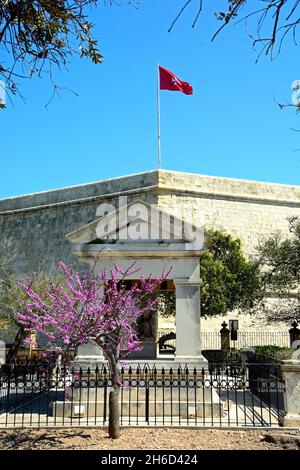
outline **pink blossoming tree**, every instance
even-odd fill
[[[163,273],[161,277],[156,279],[146,278],[138,275],[139,271],[134,263],[127,269],[123,271],[117,266],[110,272],[101,272],[96,275],[93,271],[82,275],[72,270],[62,262],[59,266],[65,277],[65,283],[56,285],[50,283],[44,293],[38,294],[33,290],[31,282],[18,282],[26,298],[22,302],[24,310],[16,313],[17,321],[28,332],[43,333],[49,340],[49,346],[55,348],[64,343],[61,353],[65,354],[72,348],[76,349],[81,345],[93,341],[101,348],[106,356],[110,366],[112,379],[112,388],[109,398],[109,437],[114,438],[119,437],[119,407],[118,400],[121,383],[119,361],[130,351],[137,351],[141,349],[141,344],[136,329],[136,320],[143,313],[156,310],[157,300],[152,294],[165,278],[167,274]],[[131,284],[129,288],[125,280],[134,275],[139,276],[139,281]]]

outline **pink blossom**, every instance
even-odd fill
[[[32,284],[30,280],[26,283],[18,282],[25,295],[22,312],[16,312],[17,322],[22,325],[27,332],[43,333],[49,339],[49,346],[54,349],[63,344],[69,349],[89,342],[94,341],[102,348],[109,358],[113,357],[116,362],[129,351],[137,351],[141,349],[141,343],[138,337],[136,325],[137,318],[145,312],[156,311],[157,300],[150,296],[168,274],[164,272],[160,278],[153,279],[140,276],[139,282],[135,283],[128,290],[125,282],[126,278],[131,278],[140,271],[134,264],[125,271],[116,265],[110,272],[104,271],[98,274],[90,273],[79,274],[61,262],[59,267],[65,277],[65,283],[57,285],[49,284],[43,293],[37,294],[32,288]],[[101,289],[104,285],[104,293]]]

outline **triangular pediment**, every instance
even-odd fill
[[[126,244],[139,242],[149,243],[147,242],[168,243],[193,243],[193,238],[197,237],[198,247],[203,247],[204,243],[204,232],[202,228],[191,224],[189,221],[181,219],[166,212],[154,205],[151,205],[141,200],[136,200],[127,205],[111,211],[97,218],[92,222],[66,235],[67,240],[73,244]]]

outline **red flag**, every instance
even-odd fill
[[[183,93],[189,95],[193,94],[193,90],[192,86],[188,83],[181,80],[174,74],[166,69],[160,66],[159,65],[160,83],[160,89],[163,90],[178,91]]]

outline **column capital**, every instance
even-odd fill
[[[196,287],[201,285],[201,280],[200,278],[190,279],[178,278],[180,279],[173,279],[173,282],[176,288],[177,284],[179,286]]]

